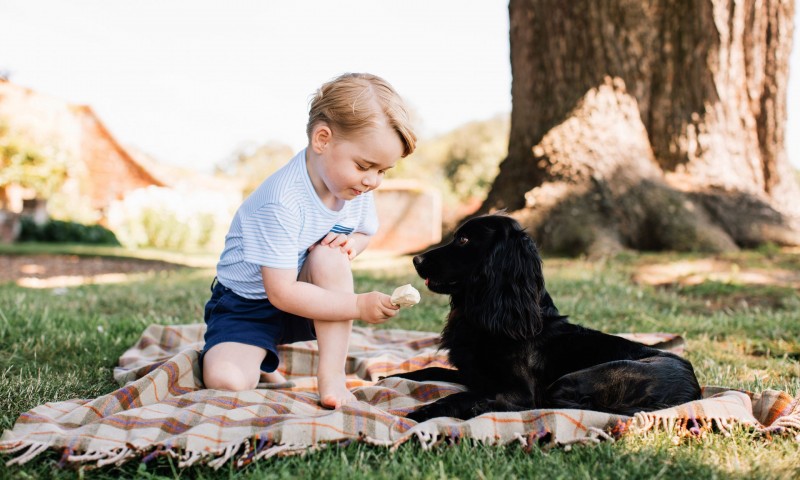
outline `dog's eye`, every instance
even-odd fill
[[[468,244],[469,243],[469,239],[466,237],[461,236],[456,239],[456,244],[459,246],[464,246]]]

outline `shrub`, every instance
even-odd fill
[[[21,231],[17,241],[32,241],[58,243],[75,243],[105,245],[121,245],[113,232],[100,225],[86,225],[75,222],[55,220],[51,220],[41,225],[37,225],[30,216],[21,217]]]
[[[109,224],[117,235],[123,245],[134,248],[147,247],[175,250],[185,249],[208,250],[220,247],[234,210],[241,198],[229,198],[217,192],[201,191],[185,191],[168,188],[151,186],[133,191],[122,200],[113,204],[109,211]]]

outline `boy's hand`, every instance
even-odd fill
[[[376,324],[383,323],[397,314],[400,307],[396,306],[391,303],[391,297],[381,292],[374,291],[372,292],[357,295],[357,306],[359,313],[359,318],[364,321],[371,324]]]
[[[341,252],[347,254],[349,259],[352,260],[356,255],[356,251],[352,246],[348,244],[350,238],[347,234],[329,232],[319,243],[319,245],[327,246],[331,248],[339,248]],[[314,244],[307,250],[311,251],[317,244]]]

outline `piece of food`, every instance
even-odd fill
[[[391,303],[401,307],[410,307],[419,303],[421,297],[419,291],[415,289],[412,285],[407,284],[395,289],[391,297]]]

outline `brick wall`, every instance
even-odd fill
[[[441,193],[433,188],[414,181],[398,180],[386,180],[375,193],[375,199],[380,225],[379,230],[370,243],[369,249],[385,250],[401,253],[409,253],[418,251],[440,241],[442,236],[442,204]]]

